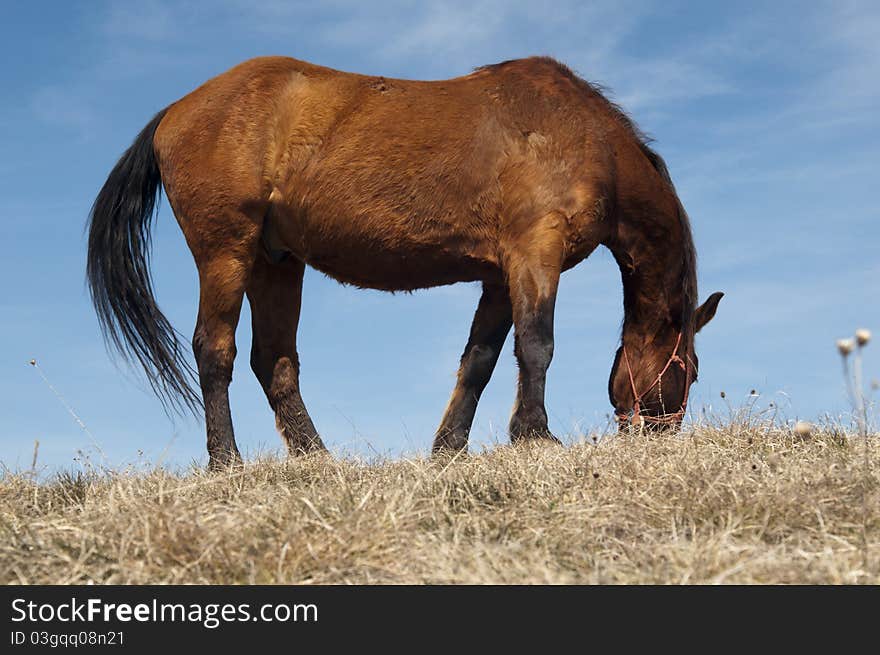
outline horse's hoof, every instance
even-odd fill
[[[467,452],[468,444],[468,437],[467,433],[451,431],[436,435],[432,447],[432,455],[444,455],[446,454],[455,455],[463,451]]]
[[[511,432],[510,438],[512,444],[527,443],[540,443],[557,445],[562,446],[562,441],[545,428],[543,429],[537,429]]]

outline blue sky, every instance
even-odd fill
[[[698,338],[700,381],[692,391],[691,409],[727,412],[719,391],[737,405],[755,388],[760,406],[778,402],[789,419],[844,414],[849,410],[834,342],[862,325],[880,333],[880,210],[876,197],[880,127],[880,5],[874,2],[753,3],[655,2],[326,2],[319,4],[274,1],[8,3],[0,30],[3,100],[0,106],[0,286],[0,461],[10,468],[29,467],[34,439],[40,440],[40,464],[68,468],[80,449],[94,462],[117,466],[139,461],[181,464],[205,460],[202,422],[168,418],[138,375],[116,367],[105,351],[84,284],[84,224],[90,205],[116,159],[153,114],[208,79],[252,55],[283,54],[354,72],[429,79],[458,76],[481,64],[534,54],[554,55],[591,81],[601,82],[657,142],[691,217],[698,251],[701,298],[718,289],[727,292],[715,319]],[[350,289],[309,270],[306,276],[300,338],[303,395],[324,441],[337,452],[393,455],[426,452],[450,392],[480,288],[472,284],[398,295]],[[619,275],[609,254],[601,249],[562,279],[557,312],[557,347],[546,390],[551,428],[563,438],[608,426],[607,380],[623,311]],[[181,333],[192,334],[198,287],[194,265],[166,203],[162,205],[154,237],[153,271],[159,304]],[[239,357],[231,393],[238,443],[249,454],[281,447],[267,403],[248,366],[249,314],[245,308],[238,334]],[[515,368],[510,338],[476,416],[472,444],[503,443],[514,390]],[[96,448],[27,362],[33,358],[95,436]],[[880,343],[866,350],[867,376],[880,377]]]

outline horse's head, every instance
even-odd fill
[[[712,319],[723,293],[715,292],[693,312],[687,324],[680,330],[672,326],[655,333],[646,333],[633,326],[624,330],[623,345],[617,350],[609,380],[609,396],[621,428],[631,424],[660,429],[669,427],[676,428],[680,425],[686,408],[689,388],[697,378],[698,360],[694,347],[694,335]]]

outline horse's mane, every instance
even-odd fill
[[[589,97],[599,99],[614,118],[631,133],[636,140],[641,151],[671,190],[676,199],[682,238],[682,287],[684,299],[682,310],[682,326],[688,325],[696,307],[697,298],[696,253],[689,218],[679,198],[665,161],[650,145],[655,140],[640,128],[624,109],[607,97],[610,90],[606,86],[590,82],[582,78],[564,64],[550,57],[530,57],[526,61],[551,67],[564,76]],[[499,63],[478,67],[475,71],[492,71],[525,61],[523,60],[508,60]]]

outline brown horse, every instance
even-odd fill
[[[479,397],[490,377],[511,326],[515,327],[515,354],[520,368],[517,395],[509,429],[511,440],[551,439],[544,403],[545,376],[553,353],[553,316],[560,273],[584,260],[601,243],[611,250],[622,271],[625,311],[622,339],[609,380],[609,397],[620,419],[678,425],[697,369],[693,335],[714,316],[720,292],[698,309],[695,255],[689,224],[663,162],[624,113],[566,67],[550,58],[529,58],[483,67],[464,77],[432,82],[389,79],[341,72],[288,58],[271,57],[249,60],[211,80],[161,112],[146,126],[117,164],[97,197],[90,216],[88,279],[97,314],[109,340],[143,365],[154,389],[167,405],[200,405],[176,334],[155,304],[148,266],[149,233],[157,192],[162,184],[199,269],[200,299],[193,344],[205,414],[211,467],[239,461],[228,400],[235,350],[234,335],[245,294],[254,316],[251,364],[276,415],[278,428],[291,454],[324,448],[301,397],[296,337],[305,264],[346,283],[382,290],[409,290],[478,279],[484,285],[454,390],[434,440],[434,451],[465,449]]]

